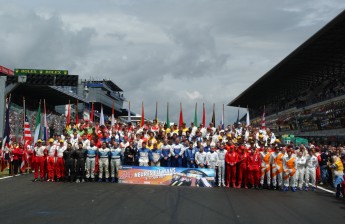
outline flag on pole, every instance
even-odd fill
[[[102,126],[100,125],[105,125],[104,115],[103,110],[103,106],[101,103],[101,109],[100,120],[99,125]]]
[[[75,123],[77,126],[79,122],[79,118],[78,103],[79,103],[77,99],[76,105],[75,114]]]
[[[213,108],[212,119],[211,121],[215,127],[215,104],[213,104]]]
[[[265,105],[264,108],[264,112],[263,110],[262,120],[261,129],[265,129],[266,125],[265,124]]]
[[[71,109],[70,102],[69,100],[67,111],[66,126],[66,128],[68,128],[70,124],[71,120]]]
[[[112,107],[112,113],[111,122],[111,126],[114,126],[115,124],[114,110],[114,102],[113,100]]]
[[[249,126],[250,126],[250,119],[249,112],[249,108],[247,107],[246,121],[246,125]]]
[[[222,115],[221,122],[222,130],[224,130],[224,103],[223,106],[222,111]]]
[[[35,129],[34,138],[34,142],[35,144],[40,137],[41,125],[41,102],[40,100],[39,105],[36,117]]]
[[[155,118],[155,119],[158,124],[158,103],[156,100],[156,105]]]
[[[197,112],[197,102],[195,106],[194,120],[194,126],[197,127],[198,125]]]
[[[32,139],[31,131],[30,129],[30,125],[26,112],[25,101],[25,97],[23,100],[24,117],[24,145],[27,145],[31,143]]]
[[[203,108],[202,123],[203,127],[206,127],[206,115],[205,106],[203,102]]]
[[[141,120],[140,127],[143,127],[144,125],[144,118],[145,120],[144,116],[145,118],[144,111],[144,104],[142,101],[142,109]]]
[[[182,127],[183,122],[184,123],[183,119],[182,104],[181,102],[180,104],[180,109],[179,124],[179,128]]]
[[[47,141],[49,139],[48,130],[49,128],[47,123],[46,112],[46,103],[44,98],[44,141]]]
[[[94,122],[94,104],[92,101],[91,106],[90,118],[90,122]]]
[[[167,116],[166,120],[167,128],[170,128],[170,124],[169,115],[169,103],[167,103]]]
[[[130,100],[128,103],[128,122],[131,122],[131,118],[130,105]]]

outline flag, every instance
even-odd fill
[[[213,108],[212,119],[211,121],[215,127],[215,104],[213,104]]]
[[[67,128],[70,124],[71,120],[71,113],[70,100],[69,102],[67,110],[67,114],[66,125]]]
[[[180,109],[179,124],[179,128],[182,127],[183,122],[184,123],[183,119],[182,104],[181,102],[180,104]]]
[[[128,122],[131,122],[131,118],[130,105],[130,100],[128,103]]]
[[[78,109],[78,99],[76,103],[75,116],[75,122],[77,126],[78,124],[79,119],[78,112],[79,114]]]
[[[169,115],[169,103],[167,103],[167,116],[166,120],[167,128],[170,128],[170,124]]]
[[[111,122],[111,126],[114,126],[115,124],[114,110],[114,102],[113,100],[112,107],[112,113]]]
[[[246,125],[249,126],[250,126],[250,119],[249,112],[249,108],[247,107],[246,121]]]
[[[265,105],[264,108],[264,112],[263,110],[262,120],[261,129],[265,129]]]
[[[141,120],[140,127],[143,127],[144,125],[144,116],[145,118],[144,113],[144,104],[142,101],[142,109]]]
[[[237,126],[239,122],[240,122],[239,117],[239,105],[238,108],[238,113],[236,123]]]
[[[31,132],[30,128],[30,124],[26,113],[25,101],[25,97],[23,101],[24,117],[24,145],[30,144],[32,140]]]
[[[44,101],[44,141],[47,141],[49,139],[48,132],[49,127],[48,129],[48,127],[46,115],[46,107],[45,98]]]
[[[158,103],[156,100],[156,105],[155,118],[155,119],[158,124]]]
[[[222,111],[222,115],[221,122],[222,130],[224,130],[224,103],[223,106]]]
[[[202,121],[203,127],[206,127],[206,115],[205,106],[203,102],[203,110]]]
[[[34,142],[35,144],[40,137],[41,125],[41,103],[40,101],[39,106],[36,117],[35,129],[34,138]]]
[[[90,122],[94,122],[94,104],[92,101],[91,106],[90,118]]]
[[[195,106],[194,120],[194,126],[197,127],[198,126],[197,113],[197,102]]]
[[[100,125],[105,125],[104,116],[103,110],[103,106],[101,103],[101,109],[100,120],[99,125],[102,126]]]

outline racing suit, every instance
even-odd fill
[[[140,150],[139,148],[137,155],[136,155],[139,162],[139,166],[148,166],[149,158],[149,151],[151,151],[147,148],[141,148]]]
[[[253,152],[255,153],[249,153],[248,160],[248,168],[249,176],[248,174],[249,181],[253,188],[254,187],[258,187],[259,184],[260,174],[261,158],[259,153],[257,152]]]
[[[280,152],[273,152],[271,155],[272,173],[272,179],[271,179],[273,187],[274,189],[278,183],[278,188],[281,188],[283,184],[282,179],[283,181],[283,160],[284,154]]]
[[[291,157],[286,156],[283,161],[284,177],[284,190],[288,190],[289,185],[294,191],[295,183],[295,176],[297,164],[296,161],[296,157],[293,155],[289,156]]]
[[[78,148],[80,149],[75,150],[76,164],[76,174],[77,182],[82,181],[84,182],[85,174],[85,165],[86,153],[86,149],[82,148]]]
[[[204,152],[199,152],[201,151],[197,152],[196,151],[195,157],[195,161],[196,165],[200,168],[206,168],[206,157],[207,153],[203,151]]]
[[[99,148],[98,152],[99,162],[99,181],[101,182],[103,178],[103,169],[105,173],[106,182],[108,180],[109,176],[109,155],[110,149],[108,148]]]
[[[171,146],[167,144],[165,146],[164,143],[161,147],[162,157],[161,162],[161,166],[164,167],[170,167],[171,165]]]
[[[95,146],[89,146],[86,150],[86,179],[91,178],[91,180],[94,180],[95,176],[95,160],[98,148]]]
[[[63,152],[64,163],[65,165],[65,180],[66,182],[69,177],[71,182],[74,181],[75,175],[75,151],[72,149],[68,149]]]
[[[247,188],[247,182],[248,178],[247,165],[248,167],[247,160],[248,157],[247,152],[242,151],[244,152],[238,154],[238,162],[239,164],[238,169],[239,167],[238,174],[238,186],[236,187],[240,188],[242,184],[242,180],[243,180],[245,188]]]
[[[318,166],[318,158],[314,155],[308,155],[306,161],[306,167],[305,184],[305,189],[308,190],[308,185],[310,184],[314,190],[315,186],[316,188],[316,170]]]
[[[119,168],[121,164],[121,155],[122,151],[119,147],[115,149],[114,148],[110,149],[110,159],[111,157],[110,164],[112,182],[115,182],[115,178],[118,178],[118,174]]]
[[[47,148],[48,157],[47,158],[47,165],[48,177],[48,181],[54,181],[55,172],[56,162],[56,146],[54,145],[48,145]]]
[[[172,162],[171,160],[172,164],[171,166],[174,167],[182,167],[182,156],[184,153],[184,149],[182,145],[180,144],[173,144],[171,148]]]
[[[232,182],[234,188],[236,188],[236,165],[238,161],[238,155],[236,152],[232,151],[233,152],[229,151],[231,152],[227,152],[225,156],[225,160],[227,164],[227,173],[226,184],[228,188],[230,186],[230,182]]]
[[[194,148],[189,148],[189,147],[185,150],[184,155],[185,153],[185,157],[187,161],[187,167],[190,168],[195,168],[195,152]]]
[[[159,149],[152,149],[151,151],[150,149],[149,155],[151,163],[151,166],[155,166],[159,167],[160,166],[160,162],[162,157],[162,151]]]
[[[57,151],[57,155],[56,170],[56,175],[58,180],[61,180],[59,179],[64,178],[64,166],[63,153],[66,149],[66,146],[62,145],[63,146],[58,146],[56,150]]]
[[[295,181],[295,187],[299,187],[300,191],[302,189],[304,184],[305,176],[306,157],[304,156],[298,157],[297,155],[296,160],[296,165],[297,167]]]
[[[221,186],[225,186],[225,156],[227,152],[226,150],[222,149],[218,149],[216,152],[218,156],[218,186],[223,185]]]
[[[264,184],[265,174],[266,176],[268,189],[270,186],[271,182],[270,167],[271,157],[271,153],[269,152],[262,151],[261,153],[260,151],[261,161],[261,172],[260,185],[263,186]]]
[[[45,172],[44,168],[45,160],[46,148],[43,146],[39,147],[35,147],[34,149],[35,153],[35,165],[34,178],[37,179],[38,177],[38,169],[40,173],[40,175],[41,181],[42,179],[43,181]]]

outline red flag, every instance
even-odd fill
[[[262,120],[261,129],[265,129],[266,128],[265,123],[265,105],[264,108],[264,112],[263,110]]]
[[[26,150],[25,150],[23,155],[20,169],[22,172],[26,172],[25,171],[28,167],[28,159]]]
[[[94,122],[94,104],[93,101],[91,105],[93,105],[91,107],[90,120],[92,122]]]
[[[69,126],[70,124],[70,120],[71,110],[70,106],[70,102],[69,100],[67,115],[66,126]]]
[[[179,124],[179,128],[182,127],[183,122],[184,123],[183,119],[182,104],[181,102],[180,104],[180,109]]]
[[[203,102],[203,109],[202,122],[203,127],[206,127],[206,117],[205,106]]]
[[[213,104],[213,110],[211,123],[212,121],[213,124],[215,128],[215,104]]]
[[[145,118],[144,113],[144,104],[142,101],[142,114],[140,127],[143,127],[144,125],[144,116]]]

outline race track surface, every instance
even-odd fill
[[[216,188],[210,189],[183,187],[134,185],[103,183],[68,183],[32,182],[33,176],[31,174],[0,180],[0,216],[1,223],[23,223],[27,224],[36,223],[147,223],[183,223],[194,224],[205,223],[209,224],[220,223],[343,223],[345,219],[345,201],[337,199],[332,194],[318,190],[314,192],[285,192],[262,190],[255,190]]]

